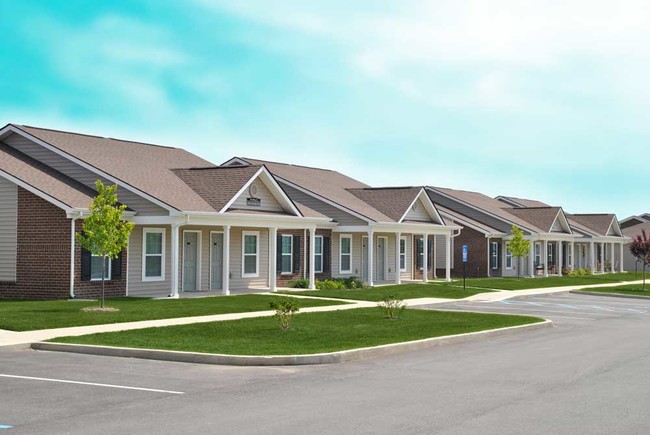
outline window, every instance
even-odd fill
[[[498,269],[499,265],[498,264],[498,243],[496,242],[492,242],[491,245],[491,251],[490,255],[491,261],[491,268],[494,269]]]
[[[259,277],[259,232],[242,231],[242,243],[243,247],[242,256],[242,277]]]
[[[281,235],[281,273],[286,274],[291,274],[292,270],[293,246],[293,235]]]
[[[340,273],[352,273],[352,237],[349,235],[340,235]]]
[[[315,236],[315,273],[323,273],[323,236]]]
[[[535,266],[540,266],[541,264],[541,244],[539,243],[535,243]]]
[[[400,271],[406,271],[406,238],[400,238],[399,252],[400,260],[399,258],[400,264]]]
[[[573,267],[573,245],[571,244],[566,248],[567,258],[567,264],[569,267]]]
[[[505,253],[505,268],[508,269],[512,269],[512,254],[513,253],[509,252],[508,246],[509,248],[509,242],[506,242],[505,245],[506,252]]]
[[[548,264],[550,265],[554,265],[554,245],[551,244],[547,244],[548,254]]]
[[[100,280],[102,279],[102,256],[92,255],[91,258],[91,281]],[[111,259],[107,257],[105,261],[105,267],[104,280],[111,280]]]
[[[143,228],[143,260],[142,281],[157,281],[164,280],[165,248],[165,230],[156,228]]]
[[[424,248],[424,238],[419,238],[418,237],[417,242],[418,261],[417,268],[419,269],[423,269]]]

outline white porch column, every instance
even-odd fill
[[[170,298],[179,298],[179,232],[180,224],[173,224],[171,230],[171,255],[172,259],[171,272],[171,291]]]
[[[529,271],[529,275],[531,278],[535,276],[534,254],[535,243],[531,240],[530,246],[530,250],[528,259]]]
[[[437,255],[436,238],[436,234],[432,235],[432,275],[433,279],[437,279],[437,270],[436,272],[437,266]]]
[[[486,273],[487,277],[490,277],[490,268],[491,270],[490,263],[491,259],[490,252],[490,239],[488,236],[487,241],[487,248],[486,250],[487,256]]]
[[[271,227],[269,230],[269,289],[273,292],[277,291],[277,261],[276,257],[277,251],[277,228]]]
[[[605,258],[605,243],[603,242],[601,242],[600,247],[601,245],[600,254],[600,272],[603,273],[604,273],[605,270],[604,266]]]
[[[316,232],[316,228],[309,228],[309,238],[310,236],[309,243],[309,289],[315,289],[315,250]]]
[[[74,289],[75,275],[75,260],[76,238],[76,228],[75,230],[76,217],[71,219],[71,238],[70,261],[70,270],[69,293],[69,297],[73,300],[75,297]],[[128,279],[127,281],[127,287],[128,285]]]
[[[571,241],[569,248],[570,248],[570,262],[569,267],[571,271],[574,271],[575,269],[575,260],[576,262],[575,253],[575,245],[574,241]]]
[[[374,257],[374,233],[371,229],[368,232],[368,286],[374,286],[374,273],[373,269]]]
[[[544,239],[543,243],[543,247],[542,258],[544,267],[543,269],[544,277],[548,277],[548,241]]]
[[[427,234],[423,234],[423,259],[422,263],[423,267],[423,276],[422,280],[426,283],[428,280],[428,236]]]
[[[595,273],[596,269],[595,258],[596,260],[595,251],[595,244],[592,240],[590,243],[590,268],[592,273]]]
[[[395,253],[396,257],[395,270],[396,274],[395,275],[395,283],[397,284],[401,284],[401,273],[400,254],[401,234],[402,233],[398,232],[395,234],[396,238],[396,249]]]
[[[616,258],[615,251],[615,245],[613,241],[610,245],[611,258],[610,261],[610,272],[613,273],[615,272],[615,256]]]
[[[451,266],[451,234],[445,234],[445,279],[447,282],[451,281],[451,276],[450,272]]]
[[[622,243],[619,244],[620,250],[620,257],[619,268],[619,272],[624,272],[624,244]]]
[[[557,242],[557,247],[558,255],[557,262],[559,266],[557,269],[557,274],[562,277],[563,259],[563,244],[562,240]]]
[[[230,276],[230,241],[231,225],[224,225],[223,249],[223,262],[222,285],[222,292],[225,296],[230,294],[229,284]]]

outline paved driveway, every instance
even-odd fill
[[[547,315],[556,320],[556,327],[446,346],[353,363],[305,367],[275,368],[225,367],[31,351],[0,352],[0,425],[15,426],[6,433],[130,433],[343,434],[351,433],[492,434],[650,434],[650,320],[647,302],[574,295],[549,295],[497,303],[451,303],[446,308]]]

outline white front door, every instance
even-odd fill
[[[199,241],[198,243],[199,236],[197,232],[185,231],[183,239],[183,291],[198,291],[198,255]]]
[[[362,281],[367,282],[368,282],[368,238],[369,237],[366,236],[362,237]]]
[[[211,241],[210,245],[211,253],[211,261],[210,290],[221,290],[223,282],[223,233],[211,233]]]
[[[376,273],[377,281],[381,282],[385,280],[385,248],[387,237],[378,237],[377,239],[376,260],[377,258],[376,264],[376,268],[377,272]]]

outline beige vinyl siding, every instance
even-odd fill
[[[281,184],[282,188],[292,200],[297,201],[314,210],[334,220],[340,225],[367,225],[366,221],[352,215],[340,209],[313,197],[285,184]]]
[[[230,289],[233,290],[251,288],[269,288],[269,230],[265,228],[245,228],[237,227],[231,229],[230,244]],[[242,277],[242,235],[243,231],[259,232],[259,268],[257,277],[249,278]]]
[[[446,265],[446,253],[445,246],[446,244],[444,235],[436,235],[432,236],[435,246],[435,265],[436,269],[445,269]]]
[[[358,233],[351,233],[352,239],[352,269],[351,273],[345,273],[341,274],[339,270],[340,262],[340,239],[341,233],[332,233],[332,248],[331,252],[332,262],[332,277],[338,277],[345,278],[353,276],[358,278],[361,276],[362,252],[362,247],[361,242],[362,234]]]
[[[14,133],[5,138],[3,142],[25,154],[95,190],[95,183],[98,178],[106,184],[113,184],[91,171],[52,151],[17,134]],[[139,215],[168,215],[166,210],[132,192],[121,187],[118,187],[118,197],[121,203],[125,204],[131,209],[138,212]]]
[[[128,292],[129,296],[158,296],[171,291],[171,227],[168,225],[136,225],[131,234],[129,242],[128,271]],[[143,228],[165,228],[165,279],[162,281],[142,281],[143,251],[142,245],[143,241]]]
[[[416,210],[410,209],[406,215],[404,220],[408,221],[425,222],[433,222],[432,218],[429,215],[421,199],[418,199],[415,204],[417,204]]]
[[[251,196],[247,188],[233,203],[230,208],[231,209],[257,210],[264,211],[281,212],[285,210],[283,208],[264,183],[258,178],[252,183],[258,188],[255,197],[261,200],[260,206],[251,206],[247,205],[247,199]]]
[[[17,186],[7,180],[0,178],[0,281],[5,281],[12,282],[16,280],[17,231]]]

